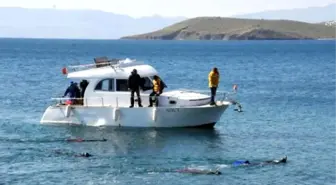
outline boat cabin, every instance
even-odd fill
[[[153,83],[152,85],[153,76],[156,75],[160,76],[156,70],[151,66],[147,64],[133,60],[127,59],[114,59],[110,60],[106,57],[94,58],[95,63],[87,65],[73,66],[68,67],[73,70],[66,73],[67,78],[77,81],[86,80],[88,83],[83,94],[82,101],[77,101],[77,105],[90,106],[101,106],[122,107],[126,107],[130,106],[130,92],[127,85],[128,79],[133,69],[136,69],[143,81],[143,89],[140,90],[140,94],[143,106],[149,106],[149,95],[152,91]],[[164,88],[164,92],[158,97],[159,106],[185,106],[206,104],[210,102],[210,97],[202,94],[182,91],[174,91],[166,92]],[[137,98],[135,94],[135,107],[137,107]]]

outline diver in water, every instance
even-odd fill
[[[75,157],[91,157],[92,155],[88,153],[82,153],[78,155],[75,155]]]
[[[104,142],[108,140],[104,138],[102,139],[98,139],[86,140],[81,138],[78,138],[74,139],[68,139],[65,141],[72,142]]]
[[[251,163],[247,160],[240,160],[236,161],[232,164],[234,167],[241,166],[251,166],[260,165],[275,164],[286,163],[287,161],[287,156],[284,157],[279,160],[270,160],[258,163]]]
[[[178,170],[175,172],[182,173],[198,174],[213,175],[221,175],[222,173],[218,170],[207,170],[193,169],[185,168],[187,169]]]
[[[75,154],[71,152],[64,152],[60,150],[56,150],[55,152],[56,154],[65,155],[77,157],[91,157],[92,155],[86,152],[85,153]]]

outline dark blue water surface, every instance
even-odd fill
[[[0,184],[158,184],[162,185],[179,184],[290,184],[335,184],[335,41],[242,41],[238,42],[172,41],[121,41],[0,39],[0,77],[1,81],[0,96]],[[239,98],[245,112],[239,114],[229,107],[213,130],[175,129],[124,129],[68,126],[52,126],[40,125],[39,121],[51,98],[62,94],[69,82],[61,73],[61,68],[68,64],[91,63],[95,56],[105,56],[123,58],[127,57],[145,61],[155,67],[170,88],[186,88],[207,90],[207,76],[211,68],[215,66],[219,68],[221,75],[220,90],[231,90],[233,84],[238,84]],[[233,168],[229,166],[234,160],[245,159],[256,161],[278,158],[288,155],[288,163],[284,165]],[[187,167],[202,169],[221,169],[223,176],[181,174],[173,171]],[[67,143],[62,140],[70,137],[79,137],[91,139],[107,138],[108,142],[92,143]],[[69,155],[56,153],[55,150],[63,152],[88,152],[93,154],[93,158],[80,158]]]

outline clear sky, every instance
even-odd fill
[[[125,14],[134,17],[138,17],[155,15],[170,16],[183,16],[187,17],[206,16],[229,16],[237,14],[257,12],[267,10],[302,8],[314,6],[324,6],[331,3],[335,3],[336,0],[0,0],[0,7],[12,7],[37,8],[51,8],[55,7],[59,9],[94,9],[117,13],[120,14]]]

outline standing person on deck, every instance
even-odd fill
[[[142,81],[140,75],[138,74],[136,69],[133,69],[133,70],[130,76],[129,75],[128,83],[128,87],[131,91],[131,104],[130,108],[133,108],[134,106],[134,93],[136,93],[138,100],[138,105],[139,107],[143,107],[141,103],[140,90],[141,84]]]
[[[85,91],[88,85],[88,81],[86,80],[82,80],[80,83],[81,94],[81,98],[83,98],[85,93]]]
[[[217,68],[216,67],[209,73],[208,77],[209,85],[209,87],[211,91],[211,100],[210,105],[216,105],[215,103],[215,99],[216,93],[219,83],[220,76]]]

